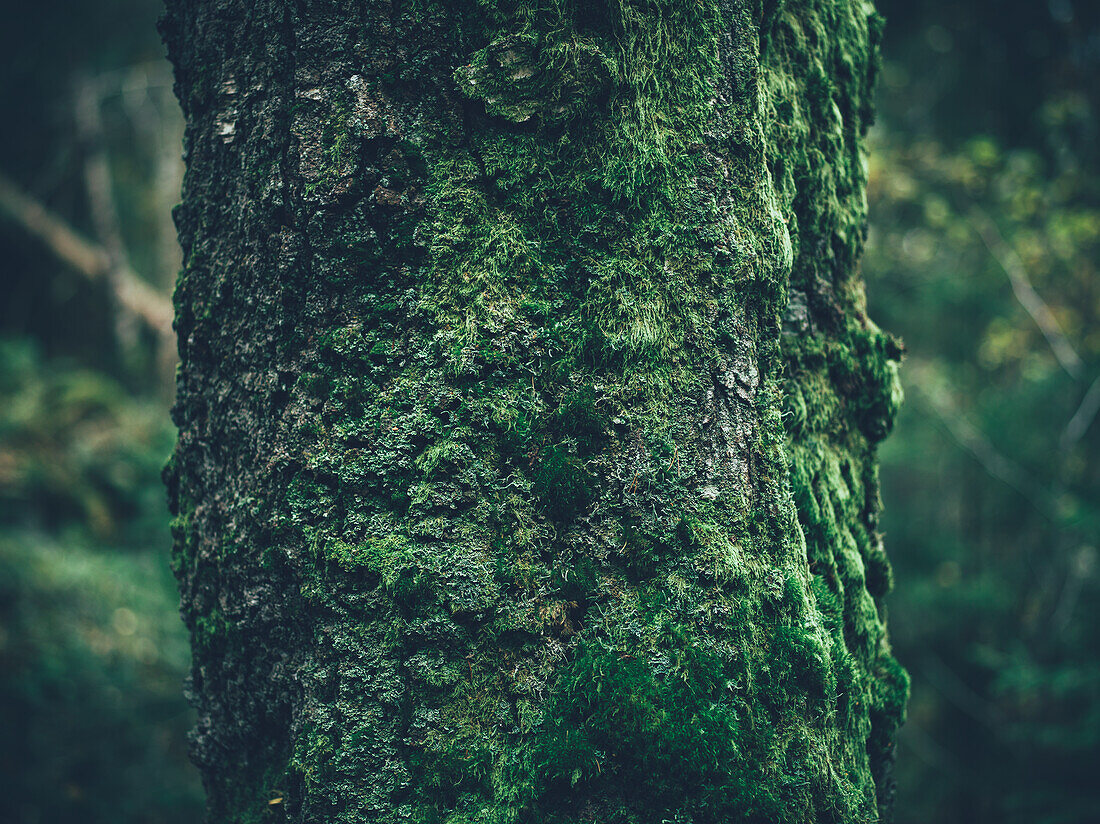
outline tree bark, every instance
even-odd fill
[[[174,563],[195,651],[190,690],[200,716],[193,743],[214,822],[864,822],[888,817],[893,735],[904,714],[908,678],[889,652],[882,605],[891,577],[879,534],[875,448],[897,412],[899,345],[867,319],[858,263],[866,232],[866,146],[881,18],[862,0],[298,0],[173,0],[162,24],[187,125],[185,194],[176,215],[185,262],[174,297],[179,344],[178,447],[166,473],[174,519]]]

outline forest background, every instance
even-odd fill
[[[914,677],[908,721],[898,742],[898,823],[1096,822],[1100,806],[1100,393],[1100,4],[1086,0],[878,0],[887,22],[870,179],[871,231],[863,266],[872,318],[907,344],[902,378],[908,400],[881,454],[886,543],[896,571],[890,623],[895,652]],[[180,258],[170,213],[180,194],[182,125],[156,29],[159,0],[41,0],[33,4],[0,3],[0,260],[0,822],[190,822],[201,819],[202,789],[185,753],[191,714],[182,693],[189,652],[168,561],[170,538],[160,472],[175,437],[169,416],[175,359],[165,313]]]

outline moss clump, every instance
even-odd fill
[[[544,505],[551,516],[560,521],[567,522],[587,508],[593,496],[592,477],[578,457],[569,454],[559,447],[549,446],[536,459],[531,476],[531,490]]]
[[[735,673],[690,630],[676,625],[663,627],[652,650],[591,635],[578,645],[568,669],[564,672],[547,715],[545,736],[536,747],[534,760],[545,783],[544,795],[559,800],[563,821],[578,813],[566,800],[572,795],[609,798],[606,821],[662,820],[685,814],[705,820],[720,820],[733,815],[744,821],[780,820],[781,807],[749,752],[759,749],[756,733],[747,727],[727,682]]]
[[[603,444],[611,424],[610,416],[600,408],[598,395],[593,387],[588,386],[566,392],[555,414],[557,428],[564,434],[575,439],[581,454],[590,454],[596,452]]]

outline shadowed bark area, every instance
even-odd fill
[[[177,451],[166,473],[174,516],[175,566],[195,654],[190,688],[201,717],[193,748],[206,781],[212,821],[379,822],[864,822],[888,816],[893,733],[903,717],[908,680],[888,650],[882,601],[891,579],[876,527],[879,506],[874,451],[896,413],[898,345],[867,320],[857,267],[866,229],[864,149],[880,19],[858,0],[628,0],[275,2],[258,0],[177,0],[162,22],[187,123],[185,195],[176,215],[185,261],[175,295],[180,354]]]

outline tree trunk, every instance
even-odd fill
[[[187,122],[185,195],[176,215],[185,261],[175,295],[180,354],[177,451],[166,473],[174,517],[174,563],[195,654],[190,689],[200,714],[193,744],[215,822],[866,822],[888,814],[893,735],[904,713],[908,678],[889,652],[882,601],[891,581],[879,534],[875,449],[896,413],[898,345],[868,321],[857,266],[866,231],[866,146],[881,18],[863,0],[298,0],[174,0],[162,24]]]

